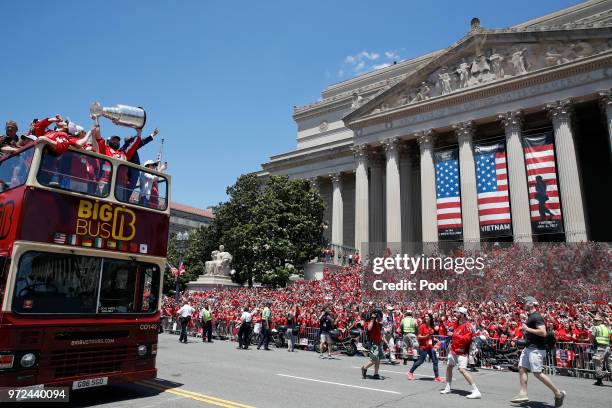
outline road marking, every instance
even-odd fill
[[[142,386],[155,389],[195,400],[226,408],[255,408],[255,407],[227,400],[182,389],[168,386],[154,381],[142,380],[135,383]]]
[[[316,382],[328,384],[341,386],[368,390],[381,392],[401,395],[400,392],[393,391],[374,388],[360,386],[348,384],[334,382],[315,379],[288,375],[282,374],[276,374],[279,376],[291,378],[298,379],[306,381]]]
[[[404,375],[408,372],[399,372],[390,370],[380,369],[379,368],[379,372],[386,372],[398,374],[404,374]],[[418,377],[431,378],[435,378],[434,376],[417,374],[414,374],[414,376]],[[362,367],[353,366],[352,368],[359,369]]]

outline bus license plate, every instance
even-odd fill
[[[74,390],[95,387],[107,385],[108,381],[108,377],[98,377],[100,378],[96,378],[74,381],[73,384],[72,389]]]

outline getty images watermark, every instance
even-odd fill
[[[376,291],[448,291],[448,279],[439,280],[432,280],[428,275],[428,279],[412,279],[417,273],[427,271],[430,276],[432,271],[440,273],[454,272],[457,276],[469,272],[482,272],[485,267],[485,260],[482,256],[473,257],[427,256],[423,254],[415,256],[397,254],[394,256],[374,257],[367,269],[374,275],[378,275],[382,278],[371,280],[372,288]],[[389,274],[398,279],[389,281]]]

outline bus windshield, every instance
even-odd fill
[[[46,186],[87,194],[99,197],[108,197],[110,190],[110,184],[112,173],[112,165],[110,161],[100,158],[69,150],[60,155],[55,154],[48,146],[44,148],[42,158],[37,178],[39,183]]]
[[[32,251],[24,253],[19,262],[13,300],[13,311],[18,313],[91,314],[146,313],[157,312],[159,300],[160,276],[158,265],[133,261],[66,254]]]

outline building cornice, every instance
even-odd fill
[[[386,123],[401,117],[411,116],[451,106],[458,105],[516,90],[577,75],[598,69],[609,68],[612,64],[612,50],[607,52],[559,66],[543,68],[520,76],[504,79],[474,87],[426,100],[422,102],[396,108],[377,114],[344,123],[349,128],[353,130],[376,124]],[[612,80],[612,71],[610,75]]]

